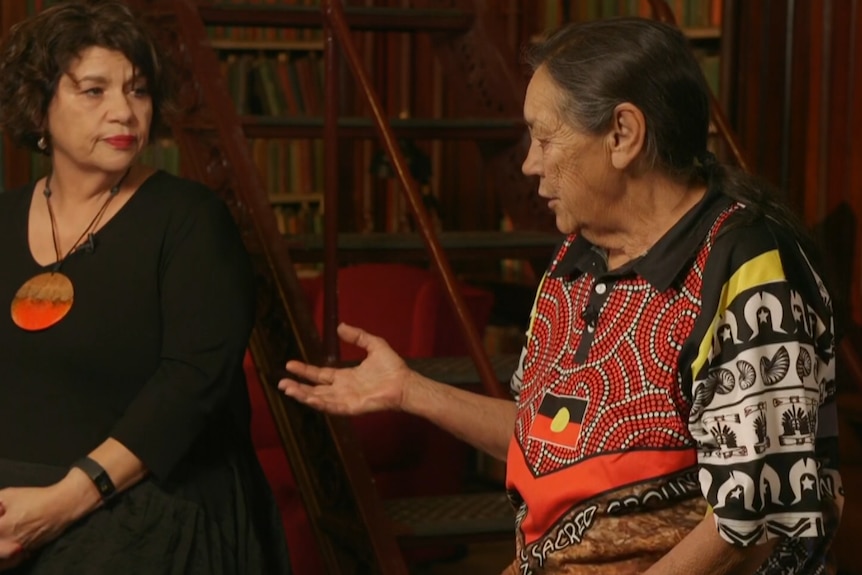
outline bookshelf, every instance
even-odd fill
[[[434,23],[420,8],[385,26],[373,22],[371,13],[405,8],[402,0],[358,0],[346,2],[360,30],[353,33],[361,56],[398,137],[428,169],[414,175],[441,230],[497,230],[502,216],[498,194],[483,171],[484,163],[480,146],[517,141],[525,132],[520,117],[486,117],[465,113],[461,94],[450,88],[428,36],[411,33],[410,28]],[[259,21],[234,9],[254,2],[215,2],[199,11],[207,22],[210,41],[222,62],[222,69],[269,196],[284,199],[272,205],[280,222],[300,213],[305,224],[290,224],[281,231],[320,229],[316,221],[309,227],[305,214],[322,214],[322,151],[317,137],[322,133],[322,46],[319,29],[303,28],[321,23],[316,3],[274,1],[269,4],[291,4],[291,11],[272,12],[270,20],[285,24],[277,29],[256,26]],[[377,169],[382,149],[364,103],[359,99],[349,73],[341,74],[342,92],[339,96],[339,181],[339,231],[362,233],[404,233],[416,231],[398,183]],[[435,11],[442,25],[464,18],[453,11]]]
[[[208,23],[207,36],[221,63],[221,72],[243,124],[251,155],[261,176],[282,234],[317,233],[321,229],[324,210],[322,187],[322,39],[319,3],[313,0],[216,0],[199,5],[199,11]],[[445,30],[455,26],[468,26],[471,18],[455,9],[405,9],[402,0],[346,0],[352,21],[362,30],[354,32],[362,58],[398,135],[430,166],[426,176],[418,179],[439,229],[446,231],[497,231],[503,217],[501,203],[482,148],[518,141],[525,131],[517,111],[513,117],[489,117],[465,106],[463,88],[452,88],[429,35],[412,33],[417,29]],[[369,233],[416,232],[397,181],[373,172],[374,162],[382,149],[367,111],[345,69],[342,75],[343,93],[339,95],[339,181],[339,229],[346,232]],[[141,162],[176,174],[184,171],[177,148],[169,138],[159,138],[142,154]],[[41,172],[36,164],[24,167],[15,167],[25,182]],[[31,0],[25,8],[33,14],[50,5],[51,0]],[[383,24],[375,23],[381,11],[406,14]],[[251,18],[249,8],[254,8],[258,15]],[[278,21],[278,27],[263,25]]]
[[[244,124],[253,128],[246,130],[250,152],[261,177],[281,234],[321,234],[323,225],[323,146],[318,125],[300,134],[301,127],[308,125],[308,120],[322,116],[323,96],[323,44],[319,30],[299,28],[210,25],[207,30],[211,46],[219,56],[222,74],[238,114],[245,119]],[[254,125],[271,128],[256,131]]]
[[[673,12],[677,23],[690,42],[697,58],[701,64],[706,79],[716,97],[720,97],[720,54],[722,31],[722,23],[724,19],[724,0],[667,0],[667,4]],[[545,0],[537,4],[544,32],[540,32],[536,39],[560,26],[566,22],[630,16],[650,18],[654,15],[649,0]]]

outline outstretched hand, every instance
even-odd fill
[[[286,363],[286,370],[315,385],[302,384],[291,378],[282,379],[277,386],[287,395],[314,408],[331,414],[350,415],[386,410],[398,410],[402,408],[406,384],[413,374],[399,355],[394,352],[385,340],[355,327],[343,323],[338,326],[338,335],[344,341],[364,349],[368,355],[359,366],[347,368],[320,367],[293,360]]]

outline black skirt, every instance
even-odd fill
[[[56,540],[34,552],[26,562],[8,573],[15,575],[273,575],[290,573],[289,559],[280,520],[268,486],[256,461],[245,458],[223,458],[216,464],[211,461],[184,464],[166,483],[147,479],[120,494],[108,506],[98,509],[70,528]],[[66,468],[0,460],[0,487],[50,485],[66,475]]]

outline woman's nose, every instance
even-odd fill
[[[111,98],[110,105],[110,111],[111,117],[110,119],[124,123],[128,123],[134,116],[133,108],[129,100],[131,96],[125,93],[120,93],[115,95]]]
[[[539,154],[537,150],[537,146],[535,142],[531,142],[527,155],[522,164],[522,171],[526,176],[535,175],[539,175],[540,170],[539,169],[540,162],[539,161]]]

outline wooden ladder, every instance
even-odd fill
[[[337,361],[334,271],[341,260],[368,257],[385,244],[373,236],[338,235],[335,206],[338,200],[336,144],[341,130],[376,130],[405,189],[421,234],[403,239],[400,248],[415,252],[424,249],[437,269],[470,348],[472,361],[448,361],[444,367],[426,360],[413,365],[431,377],[458,382],[480,382],[489,395],[501,397],[507,393],[503,385],[513,370],[516,357],[493,361],[488,358],[458,290],[444,250],[473,255],[495,249],[501,254],[547,259],[558,236],[537,230],[532,184],[519,173],[525,134],[520,119],[523,82],[493,47],[476,12],[486,8],[481,0],[453,2],[420,1],[421,6],[405,9],[344,8],[338,0],[323,0],[322,8],[287,5],[242,6],[185,0],[134,0],[136,7],[155,21],[183,71],[182,112],[171,128],[180,149],[183,171],[213,188],[229,205],[254,262],[258,283],[259,313],[250,345],[265,393],[312,526],[327,573],[408,573],[399,544],[418,537],[445,540],[512,538],[515,518],[503,491],[381,502],[359,449],[344,420],[327,417],[284,398],[275,387],[286,359],[297,358],[317,364]],[[246,146],[246,138],[281,134],[276,121],[258,122],[238,116],[206,33],[206,25],[323,27],[325,35],[326,116],[305,121],[309,130],[322,130],[325,143],[325,234],[316,238],[285,238],[280,235],[259,174]],[[506,206],[525,233],[490,237],[482,233],[437,234],[431,225],[395,137],[396,133],[445,134],[448,129],[457,137],[475,138],[492,131],[495,138],[509,133],[509,144],[488,147],[494,173],[505,180]],[[463,93],[473,97],[476,118],[494,109],[498,120],[486,123],[449,121],[446,126],[425,121],[396,121],[394,128],[383,114],[349,36],[350,29],[424,31],[433,34],[440,59],[464,85]],[[373,122],[345,125],[335,110],[337,54],[343,54],[372,112]],[[324,261],[325,342],[319,337],[294,270],[296,259]],[[392,250],[392,235],[384,243]],[[510,115],[500,120],[501,109]]]

